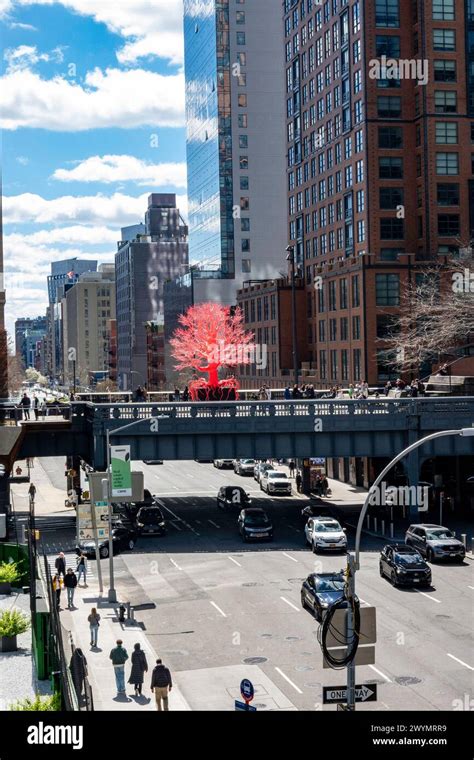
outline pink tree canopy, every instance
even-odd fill
[[[173,357],[177,360],[176,369],[192,368],[208,375],[209,386],[215,387],[219,386],[218,375],[219,367],[251,363],[250,353],[253,347],[253,333],[244,329],[242,311],[238,307],[232,314],[230,308],[213,303],[204,303],[189,308],[185,314],[179,317],[180,326],[170,341]]]

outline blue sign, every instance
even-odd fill
[[[247,679],[242,679],[240,686],[240,690],[242,697],[246,702],[250,702],[254,697],[254,688],[252,682]]]
[[[257,711],[257,708],[249,704],[235,700],[235,711]]]

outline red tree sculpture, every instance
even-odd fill
[[[253,333],[244,330],[242,311],[238,308],[231,314],[230,308],[213,303],[206,303],[190,307],[186,313],[179,318],[180,325],[170,342],[172,349],[172,354],[177,361],[175,366],[178,370],[191,367],[208,375],[208,383],[202,378],[190,382],[189,389],[192,400],[231,398],[237,397],[238,381],[234,378],[229,378],[219,381],[218,372],[221,366],[233,366],[251,363],[250,355],[254,348]]]

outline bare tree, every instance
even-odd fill
[[[419,272],[422,276],[405,289],[401,296],[400,313],[393,317],[386,338],[378,340],[378,345],[384,347],[385,363],[401,372],[416,372],[425,361],[437,362],[441,356],[452,355],[461,347],[468,345],[474,340],[474,261],[473,250],[470,246],[462,249],[462,254],[455,258],[446,258],[442,264],[428,265]]]

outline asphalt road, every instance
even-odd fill
[[[301,581],[311,572],[341,570],[345,564],[345,555],[314,555],[305,545],[301,509],[307,502],[303,496],[269,498],[253,479],[195,462],[168,462],[161,466],[134,462],[134,468],[145,472],[145,486],[159,498],[169,527],[166,537],[141,538],[134,551],[116,557],[117,576],[138,584],[146,596],[156,603],[156,609],[137,612],[145,633],[174,674],[192,709],[208,709],[212,695],[229,673],[247,664],[248,678],[263,672],[278,692],[288,699],[285,709],[312,710],[336,710],[335,706],[322,706],[322,685],[344,685],[346,673],[323,669],[321,652],[317,639],[318,623],[300,604]],[[356,683],[378,683],[378,701],[357,705],[360,710],[451,710],[468,702],[473,693],[474,660],[472,635],[474,619],[472,563],[433,566],[433,586],[431,590],[396,589],[378,575],[378,556],[383,543],[376,538],[364,537],[356,591],[363,604],[377,607],[377,637],[375,665],[357,667]],[[220,485],[242,484],[252,497],[254,505],[265,507],[273,521],[274,542],[244,545],[237,531],[238,508],[234,513],[217,509],[216,494]],[[275,702],[269,691],[258,697],[268,710]],[[349,548],[353,548],[354,534],[349,532]],[[227,709],[217,699],[215,709]]]

